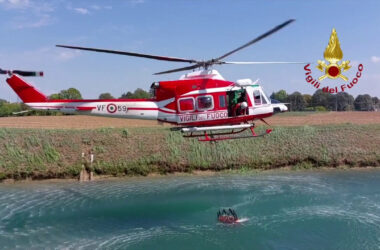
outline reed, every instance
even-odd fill
[[[273,132],[269,136],[250,139],[223,141],[216,143],[199,142],[195,139],[184,139],[180,132],[171,132],[164,128],[129,128],[127,133],[125,129],[112,128],[88,130],[26,129],[8,129],[0,128],[0,179],[13,178],[58,178],[75,177],[79,174],[82,164],[89,166],[89,152],[95,153],[95,160],[91,166],[96,174],[116,175],[145,175],[152,173],[190,172],[194,170],[209,170],[218,171],[227,170],[240,171],[270,169],[285,167],[290,167],[294,169],[307,169],[323,167],[346,167],[380,166],[380,124],[364,125],[341,124],[337,125],[286,127],[275,127]],[[82,159],[82,152],[86,156]]]

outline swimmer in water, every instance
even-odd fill
[[[229,208],[227,212],[224,208],[221,212],[220,209],[217,213],[217,218],[220,222],[225,223],[236,223],[238,219],[238,217],[236,213],[233,209]]]

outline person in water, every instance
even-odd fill
[[[229,208],[227,212],[224,208],[221,212],[220,209],[217,213],[217,216],[218,220],[224,223],[232,223],[237,221],[238,219],[238,217],[236,213],[233,209]]]
[[[233,209],[229,208],[229,213],[233,216],[235,220],[238,220],[237,214],[236,213]]]

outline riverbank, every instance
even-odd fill
[[[159,180],[165,178],[190,178],[211,177],[240,176],[244,177],[260,175],[283,174],[292,174],[307,173],[311,174],[316,173],[334,173],[332,174],[342,173],[346,171],[361,173],[366,173],[370,171],[380,171],[380,167],[365,166],[359,167],[352,167],[344,165],[334,167],[303,168],[289,166],[271,169],[247,169],[225,170],[220,171],[204,170],[195,170],[191,172],[177,172],[161,174],[159,173],[151,173],[145,176],[139,175],[119,175],[115,176],[111,175],[96,175],[91,182],[105,182],[132,181]],[[39,179],[26,178],[24,179],[4,179],[0,181],[0,184],[9,185],[17,184],[20,185],[43,184],[53,184],[76,183],[78,182],[78,177],[74,177],[70,178],[61,178]]]
[[[119,129],[121,128],[109,128],[78,130],[36,129],[22,129],[0,128],[0,179],[26,179],[77,178],[83,166],[89,171],[93,171],[96,176],[144,176],[154,173],[163,174],[179,172],[190,173],[197,170],[221,171],[226,170],[263,170],[287,167],[297,169],[305,169],[327,167],[380,167],[380,124],[362,125],[344,124],[340,125],[277,127],[271,135],[260,138],[217,142],[216,144],[202,143],[194,139],[184,139],[180,132],[170,132],[166,127]],[[89,152],[94,153],[94,163],[89,163]]]

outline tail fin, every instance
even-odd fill
[[[18,76],[14,74],[9,78],[8,77],[7,81],[11,88],[14,90],[24,103],[39,102],[46,102],[47,98],[44,94],[40,92],[31,85],[26,82]]]

